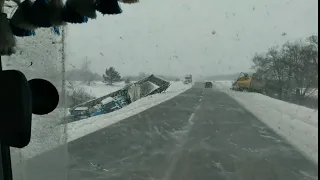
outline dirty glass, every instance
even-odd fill
[[[47,79],[55,85],[60,95],[59,106],[52,112],[44,116],[33,115],[31,143],[23,149],[11,148],[11,154],[14,180],[93,180],[97,179],[112,180],[193,180],[197,179],[238,180],[318,180],[318,0],[312,0],[228,0],[222,1],[158,0],[122,0],[113,4],[113,8],[119,4],[122,11],[101,15],[102,9],[97,8],[96,18],[91,14],[82,19],[83,23],[71,23],[53,28],[37,28],[34,37],[16,37],[16,53],[10,56],[2,56],[3,69],[16,69],[22,71],[28,79],[37,78]],[[17,10],[17,1],[5,1],[4,10],[10,20]],[[76,1],[84,4],[96,1]]]

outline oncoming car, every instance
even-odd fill
[[[208,81],[206,82],[205,83],[205,88],[212,88],[213,85],[212,82]]]

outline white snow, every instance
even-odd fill
[[[74,109],[77,110],[81,110],[79,111],[84,110],[88,110],[88,107],[78,107]]]
[[[111,97],[107,97],[107,98],[102,100],[101,102],[102,104],[106,104],[115,100]]]
[[[100,81],[96,81],[91,84],[90,86],[82,82],[76,81],[77,82],[73,82],[75,87],[79,88],[83,88],[86,92],[95,97],[100,97],[116,91],[124,87],[125,85],[125,83],[123,82],[119,82],[112,85],[107,85],[104,83]]]
[[[156,94],[142,98],[121,109],[108,114],[93,117],[83,120],[70,123],[67,126],[68,138],[68,142],[72,141],[76,139],[91,133],[115,123],[132,116],[159,104],[172,98],[185,91],[191,87],[191,85],[186,85],[181,82],[173,82],[166,92],[160,94]]]
[[[231,81],[216,81],[215,84],[220,90],[226,93],[235,99],[264,123],[271,128],[277,133],[283,137],[294,146],[299,150],[308,158],[317,164],[318,164],[318,110],[311,109],[271,98],[262,94],[254,93],[238,92],[229,90],[230,85]]]
[[[166,93],[171,93],[180,92],[181,90],[184,91],[192,87],[193,84],[185,84],[181,81],[176,81],[178,82],[170,82],[170,86],[169,87],[166,91]]]

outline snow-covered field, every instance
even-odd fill
[[[113,85],[107,85],[101,81],[96,81],[91,84],[93,85],[88,86],[88,85],[82,82],[76,81],[77,82],[73,82],[76,88],[81,88],[85,90],[86,92],[95,97],[100,97],[116,91],[124,87],[125,85],[125,83],[123,82],[114,83]]]
[[[163,93],[145,97],[121,109],[111,113],[86,119],[79,121],[70,123],[67,125],[61,125],[59,119],[63,117],[67,113],[67,109],[57,109],[53,112],[44,116],[33,116],[32,133],[31,141],[29,145],[21,150],[19,149],[11,148],[12,159],[13,163],[17,163],[58,146],[66,143],[81,137],[129,117],[170,99],[179,94],[185,91],[191,87],[191,85],[186,85],[181,82],[171,82],[171,86]],[[97,84],[87,87],[89,86],[81,85],[89,92],[93,92],[93,95],[105,95],[116,90],[121,88],[124,83],[117,84],[114,86],[106,86],[106,85],[97,83]]]
[[[277,133],[288,140],[291,144],[298,148],[304,155],[317,164],[318,164],[318,110],[311,109],[282,101],[265,96],[261,94],[255,93],[237,92],[229,90],[232,81],[216,81],[215,84],[220,90],[226,93],[232,97],[236,100],[257,117],[263,122],[271,128]]]

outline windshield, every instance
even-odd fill
[[[30,144],[22,149],[11,148],[12,171],[14,180],[194,180],[314,180],[318,179],[318,0],[312,0],[228,0],[222,1],[158,0],[82,1],[38,0],[26,3],[5,0],[3,11],[9,19],[8,23],[16,40],[15,53],[10,56],[1,56],[3,70],[14,69],[23,72],[27,79],[42,78],[50,81],[58,90],[60,97],[58,107],[48,115],[32,115],[32,132]],[[28,29],[29,34],[18,34],[22,28]],[[23,21],[21,13],[31,13]],[[51,21],[51,25],[47,27],[42,23]]]

